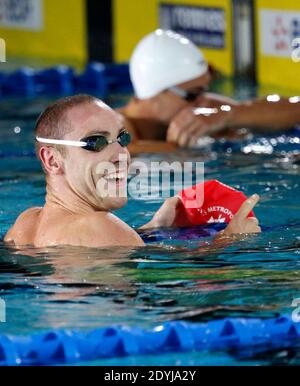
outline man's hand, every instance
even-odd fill
[[[168,128],[167,141],[174,143],[182,147],[189,147],[195,145],[200,137],[210,135],[228,127],[231,110],[231,105],[222,105],[219,107],[189,107],[182,110],[180,112],[173,120]]]
[[[237,234],[241,234],[260,233],[261,231],[257,218],[248,216],[258,202],[260,198],[257,194],[255,194],[245,201],[227,227],[224,231],[220,232],[219,237],[225,236],[225,237]],[[179,217],[185,210],[182,202],[179,197],[173,197],[166,200],[159,210],[155,214],[152,220],[141,228],[143,230],[147,229],[165,227],[165,228],[172,227],[178,227],[179,221]],[[182,219],[180,226],[186,226],[190,225]]]
[[[257,218],[253,217],[248,217],[249,213],[250,213],[258,202],[259,202],[260,198],[257,194],[255,194],[245,201],[224,231],[220,233],[220,236],[229,236],[239,234],[261,233],[261,230]]]
[[[148,223],[140,228],[143,230],[147,229],[165,227],[165,228],[170,227],[176,226],[176,218],[180,211],[184,208],[181,199],[176,196],[166,200],[159,210],[155,214],[152,220]]]

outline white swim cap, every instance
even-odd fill
[[[137,46],[131,58],[130,65],[130,73],[136,96],[140,99],[145,99],[150,98],[171,87],[191,80],[203,75],[208,70],[208,65],[201,51],[189,40],[183,36],[172,31],[166,31],[160,29],[144,37]]]

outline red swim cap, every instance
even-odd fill
[[[247,198],[243,193],[223,184],[216,180],[215,180],[205,182],[184,190],[178,194],[181,199],[183,204],[183,205],[179,215],[176,220],[178,226],[186,226],[219,223],[229,223],[233,217]],[[255,217],[255,213],[251,212],[248,217]]]

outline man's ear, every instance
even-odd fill
[[[54,148],[52,147],[41,147],[39,151],[39,156],[46,172],[50,175],[60,175],[64,173],[63,163],[61,154]]]

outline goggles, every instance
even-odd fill
[[[99,152],[109,145],[115,143],[119,143],[123,147],[127,147],[131,142],[131,135],[125,130],[118,135],[117,140],[108,140],[105,136],[101,135],[95,135],[83,138],[79,141],[62,140],[41,138],[42,137],[36,137],[36,140],[41,143],[52,145],[60,145],[67,146],[80,147],[86,150],[95,152]]]
[[[168,88],[168,91],[173,92],[171,93],[175,94],[188,102],[195,102],[197,98],[203,94],[204,93],[208,91],[208,87],[204,87],[198,90],[199,91],[192,92],[186,91],[176,86],[175,86]]]

